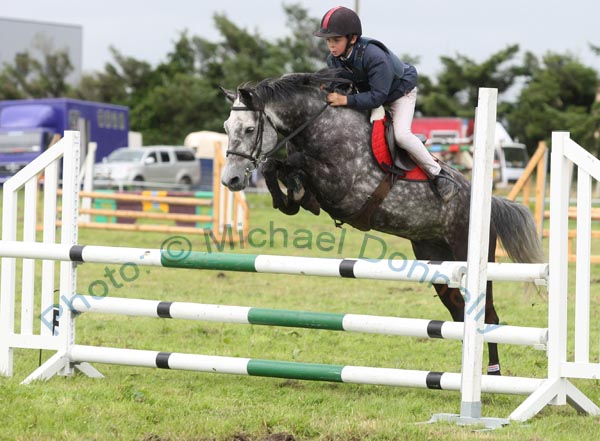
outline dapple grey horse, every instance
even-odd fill
[[[416,259],[436,261],[465,261],[467,257],[470,195],[470,185],[463,175],[446,165],[442,165],[458,184],[460,192],[444,204],[429,183],[398,180],[380,204],[371,205],[367,224],[359,214],[364,212],[366,202],[373,199],[374,191],[386,178],[386,174],[376,164],[369,149],[371,127],[367,113],[341,107],[327,107],[323,85],[331,80],[320,73],[310,74],[288,74],[276,79],[267,79],[255,85],[242,85],[235,92],[223,89],[233,106],[224,126],[229,138],[228,155],[221,177],[222,183],[234,192],[244,189],[248,183],[248,177],[259,164],[264,163],[263,171],[273,197],[274,206],[289,214],[295,214],[300,204],[317,214],[320,208],[337,220],[365,230],[370,228],[410,240]],[[544,256],[531,213],[526,207],[494,196],[492,202],[489,261],[494,262],[497,236],[513,261],[525,263],[543,262]],[[464,300],[459,289],[436,283],[437,294],[455,321],[462,321],[464,316]],[[500,323],[493,304],[492,283],[487,283],[485,323]],[[497,345],[490,342],[488,374],[500,374]],[[274,150],[284,145],[288,148],[288,160],[282,161],[273,157]],[[277,183],[278,178],[286,182],[290,190],[287,195],[281,192]],[[278,142],[278,134],[286,138]]]

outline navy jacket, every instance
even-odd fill
[[[330,54],[327,59],[327,66],[335,68],[344,68],[350,75],[344,76],[353,80],[359,93],[347,97],[349,107],[359,109],[372,109],[384,104],[390,103],[407,94],[417,85],[418,75],[415,67],[403,62],[379,41],[365,37],[360,37],[354,46],[349,58],[340,57],[336,58]]]

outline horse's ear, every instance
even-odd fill
[[[253,108],[254,95],[251,89],[245,88],[240,88],[238,89],[240,100],[243,104],[244,104],[249,108]]]
[[[235,101],[237,94],[233,91],[228,89],[222,88],[224,87],[219,86],[219,88],[224,94],[228,100],[232,103]]]

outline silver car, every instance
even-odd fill
[[[114,151],[100,163],[94,166],[94,180],[95,186],[117,187],[121,188],[125,186],[148,187],[172,187],[189,188],[198,185],[201,177],[199,160],[195,156],[193,150],[185,147],[161,146],[149,146],[138,148],[120,148]]]

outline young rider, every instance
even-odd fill
[[[417,72],[414,66],[403,62],[386,48],[381,42],[362,36],[362,27],[360,19],[354,11],[345,7],[339,6],[328,10],[321,21],[320,30],[314,33],[316,37],[325,38],[330,52],[327,61],[328,67],[345,68],[356,85],[359,93],[347,96],[336,93],[329,93],[326,100],[333,106],[345,106],[357,109],[374,109],[384,105],[388,105],[392,115],[396,142],[409,153],[429,177],[433,179],[436,190],[444,202],[448,202],[458,190],[457,184],[433,158],[424,145],[410,130],[417,98]]]

